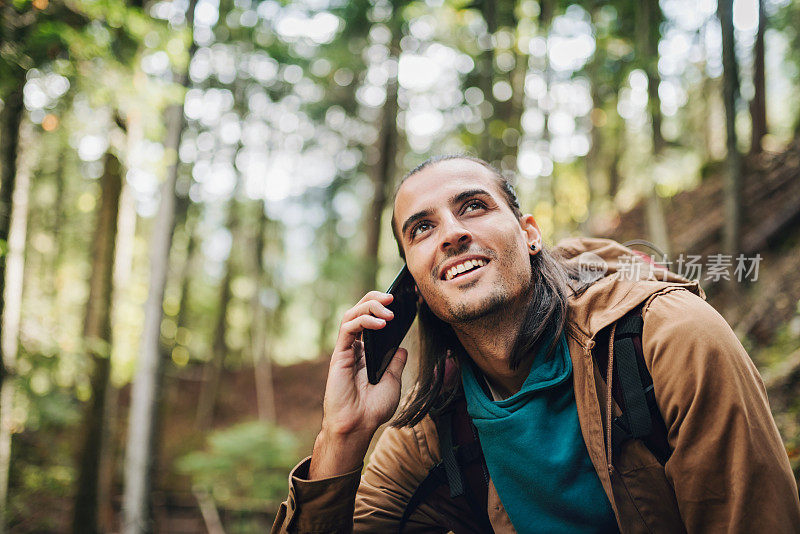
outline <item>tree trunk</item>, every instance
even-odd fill
[[[153,528],[150,508],[152,453],[157,447],[156,424],[156,413],[161,391],[163,358],[160,348],[160,333],[163,310],[162,305],[168,275],[169,257],[173,233],[176,196],[175,189],[178,173],[179,161],[177,156],[184,125],[183,103],[169,107],[167,114],[167,135],[165,141],[165,149],[174,159],[169,166],[166,177],[161,189],[161,199],[152,234],[150,251],[151,271],[138,367],[132,388],[125,462],[125,485],[123,499],[123,520],[122,531],[126,534],[135,534],[151,532]],[[193,31],[194,12],[198,0],[190,0],[186,13],[187,27]],[[189,83],[188,70],[178,77],[179,84],[187,88]],[[189,52],[189,62],[197,49],[193,39]]]
[[[608,171],[609,181],[608,192],[609,198],[613,201],[615,200],[622,180],[620,169],[621,160],[624,147],[625,128],[618,125],[614,127],[613,152],[609,164]],[[621,118],[617,120],[623,120]]]
[[[546,47],[541,69],[545,85],[544,107],[540,98],[539,107],[543,115],[543,125],[541,141],[546,153],[540,155],[548,157],[552,162],[551,137],[549,126],[549,118],[552,111],[552,100],[550,95],[553,73],[549,59],[549,34],[556,7],[555,0],[540,0],[540,6],[538,34],[545,39]],[[555,179],[555,172],[551,171],[549,176],[539,180],[545,190],[540,193],[540,198],[549,198],[552,206],[556,209],[557,197],[557,185]],[[558,220],[554,215],[552,219],[554,235],[563,237],[563,232],[558,224]]]
[[[765,0],[758,0],[759,20],[756,38],[753,51],[754,57],[754,71],[753,75],[754,95],[750,103],[750,110],[752,125],[752,134],[750,152],[754,154],[762,151],[762,141],[767,132],[765,80],[765,44],[764,40],[767,23],[765,8]]]
[[[732,8],[733,0],[719,0],[717,14],[720,21],[722,32],[723,84],[723,95],[726,121],[727,147],[726,163],[727,173],[724,191],[724,201],[726,217],[723,233],[723,245],[724,253],[734,255],[738,252],[740,237],[740,193],[742,177],[742,166],[741,157],[737,145],[737,136],[735,128],[736,102],[739,91],[739,81],[738,66],[736,57]]]
[[[152,531],[149,497],[150,493],[152,460],[150,453],[155,436],[154,425],[158,400],[160,394],[163,364],[160,343],[160,330],[163,310],[162,305],[168,272],[169,255],[174,225],[175,185],[178,161],[171,165],[161,189],[161,200],[155,222],[150,247],[151,272],[138,367],[132,387],[125,465],[125,486],[123,498],[123,533],[136,534]],[[177,149],[183,124],[183,105],[169,108],[169,130],[166,145]]]
[[[196,234],[196,226],[194,218],[189,215],[188,208],[184,224],[187,241],[186,246],[185,259],[183,264],[180,278],[181,282],[179,306],[176,321],[178,330],[185,328],[188,322],[188,301],[191,284],[191,275],[195,261],[194,259],[198,241]]]
[[[335,314],[336,310],[335,300],[336,298],[335,291],[336,281],[326,281],[323,290],[320,294],[321,297],[319,317],[320,329],[318,340],[317,351],[317,355],[325,355],[330,352],[332,339],[334,335],[334,328],[336,324],[337,318]]]
[[[519,52],[519,47],[514,45],[514,51],[515,65],[510,74],[510,84],[512,88],[512,96],[510,100],[508,120],[507,119],[508,128],[516,133],[516,141],[505,149],[506,157],[504,159],[507,163],[505,167],[516,174],[518,173],[517,164],[517,160],[519,149],[519,145],[523,135],[521,124],[521,117],[525,110],[525,81],[528,70],[529,62],[529,56],[527,53]]]
[[[342,240],[336,230],[337,216],[331,202],[336,192],[329,190],[324,206],[326,217],[330,222],[324,228],[324,241],[326,256],[323,272],[330,273],[330,276],[323,276],[325,282],[321,281],[319,290],[320,298],[319,318],[320,328],[317,355],[327,355],[331,349],[335,330],[339,319],[336,315],[337,290],[341,279],[334,276],[331,267],[333,258],[343,245]]]
[[[647,73],[648,87],[648,109],[651,121],[651,133],[653,152],[656,156],[660,155],[665,147],[665,141],[661,130],[662,118],[660,108],[660,97],[658,92],[658,88],[660,84],[660,76],[656,66],[654,65],[649,68]]]
[[[272,360],[267,350],[263,350],[262,354],[256,362],[254,367],[259,420],[264,421],[275,421],[276,417],[274,386],[272,367]]]
[[[92,397],[84,417],[82,436],[83,440],[79,460],[78,477],[72,528],[74,533],[98,533],[98,493],[101,459],[105,456],[107,443],[107,429],[104,425],[111,364],[110,356],[113,276],[119,202],[122,186],[122,167],[114,155],[107,153],[105,157],[104,171],[101,181],[101,203],[98,211],[92,250],[92,265],[89,296],[86,309],[84,325],[84,343],[94,364],[91,380]]]
[[[120,442],[118,429],[119,411],[119,398],[120,390],[109,380],[107,388],[104,418],[105,433],[102,454],[99,460],[97,515],[97,521],[99,532],[110,532],[114,530],[115,513],[113,503],[113,497],[115,468],[119,460]],[[115,288],[122,287],[115,284]]]
[[[212,425],[218,390],[225,357],[229,353],[225,337],[227,329],[227,314],[232,295],[231,291],[233,245],[225,264],[225,274],[220,286],[218,310],[212,346],[212,357],[204,366],[204,375],[199,397],[196,418],[196,426],[202,431],[208,430]],[[235,218],[236,209],[235,198],[231,199],[228,227],[232,233],[236,232],[238,225]]]
[[[231,232],[231,248],[225,263],[225,272],[220,287],[218,310],[212,345],[212,357],[204,366],[204,375],[199,397],[196,415],[196,424],[198,428],[204,431],[212,426],[221,375],[228,350],[226,339],[227,325],[227,314],[232,295],[231,283],[233,278],[233,258],[235,249],[239,240],[240,225],[237,201],[238,193],[242,184],[242,176],[238,174],[235,187],[228,205],[228,213],[225,227]]]
[[[490,130],[491,121],[497,111],[497,102],[493,95],[494,73],[494,47],[492,40],[498,29],[494,0],[481,0],[480,5],[482,14],[487,26],[487,38],[489,42],[485,43],[485,47],[479,58],[480,87],[485,101],[491,109],[484,119],[484,130],[481,140],[481,151],[480,156],[490,163],[497,166],[500,154],[497,148],[499,140],[494,138]]]
[[[114,278],[115,287],[125,287],[130,276],[133,262],[135,238],[137,222],[136,201],[132,188],[123,179],[123,186],[120,198],[120,210],[118,220],[117,243]],[[126,131],[127,135],[126,148],[128,154],[133,154],[136,146],[144,137],[144,128],[140,115],[130,114],[126,121]],[[131,167],[130,162],[126,166]]]
[[[2,256],[7,259],[4,274],[8,283],[4,288],[3,297],[5,305],[2,317],[3,329],[0,335],[0,349],[5,356],[4,364],[7,372],[1,374],[3,378],[0,384],[0,533],[5,532],[4,512],[6,508],[8,493],[8,483],[11,457],[12,419],[15,384],[14,374],[18,349],[18,339],[21,312],[24,270],[24,251],[26,240],[30,175],[28,169],[20,169],[12,179],[11,183],[15,186],[11,200],[14,207],[8,230],[8,252]],[[10,183],[3,181],[2,187],[6,187]]]
[[[583,232],[591,235],[594,221],[598,214],[603,193],[601,185],[603,176],[602,163],[602,145],[603,137],[599,128],[608,125],[597,122],[595,110],[602,110],[603,104],[599,86],[598,72],[603,56],[598,46],[594,56],[587,66],[587,72],[591,85],[590,94],[592,101],[590,140],[591,146],[584,160],[585,170],[589,194],[589,200],[587,204],[588,212],[585,223],[581,225]],[[597,14],[593,12],[592,16],[593,22],[596,18]]]
[[[107,391],[105,417],[108,439],[104,447],[104,453],[100,459],[98,482],[98,525],[100,532],[110,532],[115,529],[116,514],[113,503],[115,474],[122,450],[119,401],[120,391],[113,383],[109,382]],[[121,289],[127,287],[132,268],[137,220],[135,197],[131,188],[123,177],[121,181],[122,188],[119,199],[113,279],[112,324],[117,324],[121,308],[120,304],[125,298]],[[126,152],[132,154],[132,148],[142,137],[143,133],[139,115],[129,114],[125,122],[126,138]],[[114,333],[112,328],[112,347],[118,343],[114,338]],[[122,162],[123,167],[129,166]]]
[[[661,130],[662,119],[658,89],[660,84],[660,76],[658,70],[658,45],[660,38],[660,32],[658,28],[663,18],[658,0],[642,0],[638,5],[637,36],[640,62],[646,73],[648,84],[648,112],[651,122],[651,132],[652,152],[654,159],[658,159],[665,147],[665,143]],[[670,243],[662,201],[657,192],[654,177],[650,174],[647,190],[646,216],[649,238],[668,255],[670,250]]]
[[[251,324],[252,353],[257,399],[259,421],[274,421],[276,417],[274,391],[272,375],[272,362],[267,348],[268,330],[268,311],[261,299],[263,289],[268,286],[265,282],[265,268],[263,257],[266,239],[266,232],[269,221],[264,212],[263,205],[259,203],[259,215],[253,257],[254,276],[257,282],[251,303],[251,308],[253,312],[253,320]]]
[[[62,241],[62,235],[65,216],[65,208],[64,204],[65,192],[66,173],[65,168],[66,164],[67,150],[61,147],[59,147],[54,175],[55,189],[55,198],[52,215],[53,217],[52,226],[50,230],[54,238],[54,249],[48,269],[52,279],[49,285],[49,294],[51,301],[57,304],[57,300],[59,291],[58,276],[58,271],[61,264],[62,255],[64,248]]]
[[[380,134],[377,143],[379,158],[372,171],[374,190],[367,221],[367,240],[365,252],[365,262],[366,268],[363,287],[364,293],[376,289],[379,263],[379,250],[382,227],[383,213],[386,207],[389,191],[393,184],[398,142],[397,121],[398,105],[397,101],[398,89],[397,73],[396,69],[389,77],[386,88],[386,97],[381,116]],[[399,59],[401,34],[399,6],[395,6],[392,18],[392,39],[390,45],[391,59],[395,62]]]
[[[17,171],[17,157],[20,126],[24,111],[23,96],[23,90],[25,83],[25,76],[23,71],[13,87],[4,97],[4,106],[0,115],[0,246],[7,248],[13,204],[12,199]],[[3,316],[5,300],[5,286],[6,254],[0,254],[0,316]],[[0,385],[10,369],[6,366],[6,358],[14,358],[14,355],[4,355],[0,346]],[[0,323],[0,336],[2,336],[2,323]]]
[[[689,126],[692,130],[696,132],[697,138],[696,148],[701,152],[701,159],[704,163],[710,161],[712,152],[711,135],[712,133],[709,127],[711,111],[713,107],[714,100],[710,97],[712,92],[711,85],[711,81],[707,73],[707,63],[704,59],[698,68],[702,76],[702,80],[698,86],[697,90],[697,98],[690,98],[691,112]]]

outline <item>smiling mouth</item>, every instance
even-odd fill
[[[448,269],[443,276],[444,281],[449,281],[462,275],[480,268],[484,266],[488,263],[488,260],[480,259],[471,259],[460,263]]]

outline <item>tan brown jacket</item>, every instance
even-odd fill
[[[609,272],[580,296],[570,299],[567,337],[572,361],[575,396],[582,433],[591,459],[624,533],[733,532],[800,533],[800,502],[787,455],[770,412],[765,388],[753,363],[725,320],[706,302],[699,286],[668,272],[649,273],[645,264],[639,274],[628,261],[631,252],[613,241],[594,239],[569,239],[556,248],[573,261],[587,249],[606,260]],[[413,428],[387,429],[381,436],[362,476],[358,471],[325,480],[306,481],[309,458],[297,466],[290,476],[290,495],[278,512],[272,532],[395,532],[409,498],[431,468],[441,458],[435,426],[429,416]],[[653,378],[657,402],[664,417],[673,454],[663,467],[639,440],[626,442],[612,460],[607,437],[608,412],[620,413],[615,403],[608,404],[607,384],[591,353],[597,342],[608,343],[610,329],[618,319],[639,306],[643,310],[643,355]],[[479,532],[469,513],[449,499],[444,486],[415,511],[404,532]],[[490,480],[487,508],[495,533],[515,532]]]

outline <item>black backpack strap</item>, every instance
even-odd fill
[[[666,463],[672,452],[668,442],[666,426],[655,399],[653,381],[644,361],[641,336],[643,327],[643,318],[637,314],[629,314],[618,321],[615,330],[613,371],[616,375],[619,388],[619,400],[623,413],[612,420],[612,446],[616,451],[628,439],[641,439],[662,465]]]
[[[399,531],[402,532],[412,513],[433,493],[444,484],[448,484],[448,477],[444,462],[440,461],[431,468],[426,476],[411,496],[401,519]],[[455,456],[456,462],[460,465],[466,465],[482,458],[482,451],[478,442],[472,442],[472,443],[456,446],[455,451]],[[466,488],[462,486],[465,491],[462,495],[466,496]]]
[[[447,480],[443,463],[439,462],[430,469],[426,477],[417,488],[412,495],[405,509],[399,525],[398,533],[402,533],[411,515],[419,506],[423,502]]]
[[[437,429],[442,460],[431,468],[426,476],[411,496],[399,524],[399,532],[402,533],[413,512],[440,487],[444,484],[448,484],[450,497],[454,499],[464,499],[480,526],[480,532],[493,533],[485,502],[488,489],[488,474],[479,441],[466,409],[466,402],[463,396],[458,396],[448,408],[432,417]]]
[[[444,467],[447,481],[450,489],[450,497],[455,498],[465,494],[464,483],[464,479],[460,465],[456,458],[456,452],[453,440],[453,410],[448,410],[440,415],[436,420],[436,425],[439,436],[439,441],[442,458],[442,463]]]
[[[614,361],[618,374],[621,394],[624,405],[623,420],[628,430],[628,438],[641,438],[650,434],[652,425],[648,407],[634,343],[632,337],[641,336],[643,321],[640,316],[625,316],[617,323],[614,344]]]

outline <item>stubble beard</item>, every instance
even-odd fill
[[[493,316],[506,307],[510,300],[508,295],[504,288],[495,287],[489,295],[485,297],[478,303],[466,302],[462,301],[457,303],[453,303],[448,306],[448,314],[450,317],[450,323],[454,325],[463,324],[469,324]]]
[[[512,289],[502,280],[495,280],[488,294],[476,301],[467,296],[463,296],[456,301],[444,302],[445,317],[438,317],[454,327],[465,326],[475,326],[478,322],[482,328],[502,327],[508,315],[518,313],[520,305],[527,302],[530,298],[532,286],[525,287],[520,295],[512,295]],[[507,258],[512,258],[516,250],[511,245],[499,254],[486,250],[479,251],[490,257],[492,262],[496,262],[500,272],[509,273],[514,271],[513,260],[509,262]],[[478,284],[480,280],[473,280],[460,287],[461,291],[468,290]],[[532,276],[532,272],[528,271],[528,276]]]
[[[482,328],[502,327],[506,325],[506,319],[511,315],[523,313],[531,297],[532,285],[526,285],[518,295],[513,295],[513,290],[502,281],[495,281],[488,295],[481,298],[478,302],[472,301],[468,298],[463,298],[456,302],[448,302],[447,309],[449,318],[446,322],[454,326],[475,326],[478,322]],[[477,285],[478,281],[472,281],[461,288],[465,289]]]

